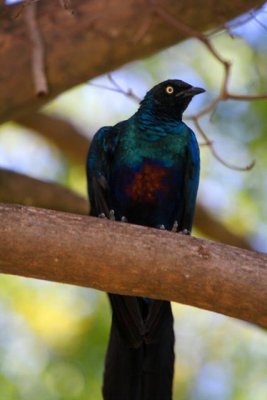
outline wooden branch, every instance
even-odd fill
[[[127,62],[148,56],[159,50],[174,44],[185,38],[185,34],[180,32],[173,27],[168,27],[152,10],[150,4],[147,0],[115,0],[111,1],[101,0],[77,0],[72,2],[74,17],[53,0],[38,1],[38,26],[42,35],[46,52],[46,70],[49,87],[49,94],[44,98],[35,99],[31,71],[31,44],[26,32],[26,25],[22,17],[14,18],[21,5],[6,7],[5,11],[9,10],[9,16],[4,13],[0,14],[0,58],[1,62],[0,79],[5,83],[1,86],[0,99],[0,123],[37,109],[46,101],[73,86],[99,75],[117,68]],[[175,0],[163,0],[159,3],[178,21],[182,16],[183,23],[200,32],[205,31],[215,26],[220,25],[243,12],[262,4],[263,0],[234,0],[230,2],[226,0],[219,1],[211,0],[205,3],[205,7],[199,7],[199,0],[189,0],[182,2]]]
[[[8,170],[0,169],[0,202],[5,203],[13,203],[38,207],[60,211],[87,215],[89,211],[88,201],[75,193],[55,183],[49,182],[45,182]],[[205,235],[215,240],[242,248],[251,249],[249,242],[242,237],[235,234],[225,227],[220,221],[215,219],[201,204],[197,204],[195,220],[194,226]]]
[[[40,33],[37,21],[37,13],[36,15],[37,7],[37,3],[33,2],[26,5],[24,12],[24,16],[28,31],[29,38],[31,42],[32,46],[32,74],[35,90],[36,96],[42,96],[48,94],[48,88],[46,76],[45,71],[45,50],[43,45],[43,41]]]
[[[1,204],[0,209],[0,272],[5,273],[84,286],[115,293],[148,297],[175,301],[246,320],[267,328],[267,255],[165,231],[89,217],[27,207]]]
[[[39,112],[25,115],[17,119],[14,121],[41,134],[56,144],[63,153],[81,164],[85,165],[86,157],[90,143],[90,140],[81,133],[78,130],[71,122]]]
[[[71,213],[88,215],[89,211],[89,205],[87,200],[71,191],[56,183],[52,182],[45,182],[28,176],[4,169],[0,169],[0,203],[15,203],[28,206],[32,206],[59,211],[62,211]]]

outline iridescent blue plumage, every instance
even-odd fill
[[[104,215],[109,218],[110,210],[114,210],[116,220],[126,220],[130,223],[171,230],[176,221],[177,231],[191,232],[199,179],[199,149],[194,133],[182,120],[182,114],[190,102],[193,96],[204,91],[179,80],[168,80],[152,88],[141,103],[139,110],[130,118],[112,127],[101,128],[94,137],[88,154],[87,171],[89,194],[91,205],[91,215],[95,216]],[[106,400],[114,399],[145,400],[171,400],[173,368],[173,343],[172,316],[169,302],[151,301],[126,296],[110,295],[113,314],[112,331],[106,361],[106,367],[103,393]]]

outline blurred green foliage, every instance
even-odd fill
[[[8,276],[0,276],[0,400],[101,400],[101,382],[110,321],[109,306],[105,295],[87,289]],[[267,400],[267,338],[265,332],[245,323],[197,309],[175,304],[176,355],[175,400]],[[202,172],[199,198],[206,207],[234,231],[249,238],[256,249],[267,251],[267,151],[267,101],[243,102],[227,101],[219,105],[210,118],[206,116],[201,122],[210,139],[215,141],[216,149],[225,160],[243,166],[255,158],[256,164],[253,170],[243,173],[227,169],[213,158],[207,146],[202,148]],[[205,104],[219,90],[223,69],[200,44],[192,39],[148,59],[131,64],[113,74],[114,78],[126,89],[130,87],[141,97],[155,83],[168,78],[179,78],[207,88],[207,95],[194,100],[190,106],[190,114]],[[55,180],[86,195],[86,188],[84,169],[70,163],[58,149],[36,134],[9,123],[0,127],[0,165],[45,179]],[[62,95],[45,107],[44,112],[59,115],[74,122],[84,134],[90,136],[101,126],[115,123],[124,118],[128,118],[136,109],[136,103],[123,95],[84,84]],[[234,62],[230,83],[231,91],[238,93],[267,93],[267,59],[266,30],[254,21],[244,26],[236,29],[236,33],[244,38],[233,38],[225,33],[217,35],[213,39],[216,46],[225,56]],[[110,84],[103,76],[94,82]],[[264,12],[261,18],[266,21]]]

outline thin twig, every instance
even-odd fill
[[[129,88],[130,89],[124,90],[114,79],[113,77],[110,73],[106,76],[108,76],[108,78],[113,85],[113,86],[119,90],[127,96],[133,99],[138,102],[142,101],[141,100],[133,91],[133,90]]]
[[[223,24],[213,29],[208,32],[207,36],[214,36],[214,35],[225,31],[226,32],[232,37],[236,36],[231,31],[231,30],[237,27],[243,26],[244,25],[256,18],[257,14],[261,13],[265,13],[267,11],[264,11],[265,7],[264,4],[263,6],[259,6],[255,8],[251,11],[238,17],[233,20]]]
[[[204,138],[205,142],[201,145],[207,145],[210,149],[210,150],[214,157],[216,159],[227,168],[238,171],[246,171],[251,170],[254,166],[256,161],[252,161],[251,163],[244,167],[237,166],[227,162],[218,154],[214,147],[213,142],[210,141],[208,137],[205,133],[200,124],[197,117],[193,117],[192,120],[197,130],[201,135]]]
[[[48,94],[48,87],[47,80],[45,72],[44,53],[44,48],[42,38],[39,29],[37,21],[36,12],[37,6],[36,2],[27,5],[25,9],[25,19],[28,30],[29,37],[31,41],[32,45],[32,68],[33,78],[36,94],[38,96],[42,96]]]
[[[194,118],[199,118],[213,111],[217,106],[222,99],[222,97],[220,96],[218,96],[215,98],[203,108],[198,112],[192,115],[185,117],[186,120],[192,120],[192,122]]]
[[[88,82],[89,85],[100,88],[115,92],[122,94],[130,98],[136,102],[139,103],[141,100],[141,98],[136,95],[131,88],[126,90],[120,86],[112,76],[110,73],[106,75],[113,86],[111,87],[104,85],[91,82]]]
[[[218,61],[222,63],[226,67],[228,67],[229,62],[222,57],[215,48],[210,41],[207,36],[204,35],[185,24],[179,20],[179,21],[166,11],[153,0],[150,0],[151,7],[156,15],[157,15],[171,26],[174,27],[181,32],[186,36],[195,38],[202,42]]]
[[[227,92],[227,99],[237,100],[241,101],[245,101],[262,100],[267,99],[267,93],[256,95],[244,95],[232,93]]]

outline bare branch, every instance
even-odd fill
[[[194,117],[191,117],[194,123],[196,128],[201,135],[204,139],[206,141],[203,143],[209,147],[215,159],[216,159],[222,164],[226,167],[230,169],[243,172],[246,171],[251,170],[254,166],[256,161],[252,161],[251,163],[244,167],[237,166],[229,163],[224,160],[217,152],[214,147],[214,143],[210,141],[208,137],[200,125],[198,118]]]
[[[110,81],[117,90],[126,95],[126,96],[131,98],[138,102],[142,101],[141,100],[133,91],[132,89],[128,89],[127,91],[123,90],[123,88],[119,85],[118,84],[113,78],[111,73],[110,73],[107,75]]]
[[[44,57],[44,47],[41,35],[39,30],[37,21],[36,16],[36,11],[37,3],[33,2],[28,4],[25,8],[25,19],[27,26],[29,35],[32,45],[32,67],[33,79],[37,96],[45,96],[48,92],[48,88],[46,76],[45,72]]]
[[[224,76],[222,82],[221,89],[219,94],[211,103],[198,113],[193,116],[198,118],[210,112],[220,101],[229,99],[250,101],[251,100],[262,100],[267,98],[267,94],[249,95],[231,94],[228,89],[230,74],[232,65],[231,65],[230,61],[224,59],[217,50],[211,42],[210,37],[195,30],[185,24],[179,20],[176,19],[166,11],[160,6],[159,6],[155,0],[149,0],[153,8],[153,11],[171,26],[175,28],[183,33],[188,37],[195,38],[205,45],[207,49],[214,57],[217,61],[221,63],[224,69]]]
[[[108,292],[176,301],[249,321],[267,328],[267,255],[240,249],[233,247],[165,231],[89,217],[68,214],[19,206],[0,205],[0,272],[90,287]]]
[[[214,57],[228,69],[230,63],[223,58],[205,35],[197,31],[185,24],[180,20],[175,19],[173,16],[166,11],[154,0],[150,0],[151,5],[154,12],[163,20],[170,26],[174,27],[188,37],[192,37],[197,39],[202,42]]]
[[[227,98],[225,98],[225,100],[229,99],[241,101],[248,101],[263,100],[267,99],[267,93],[263,94],[247,95],[236,94],[227,92],[226,94]]]
[[[112,85],[112,87],[92,82],[88,82],[89,85],[103,89],[116,92],[122,94],[127,97],[132,99],[133,100],[138,103],[142,100],[138,97],[131,88],[125,89],[120,86],[113,77],[111,73],[108,73],[107,76]]]

